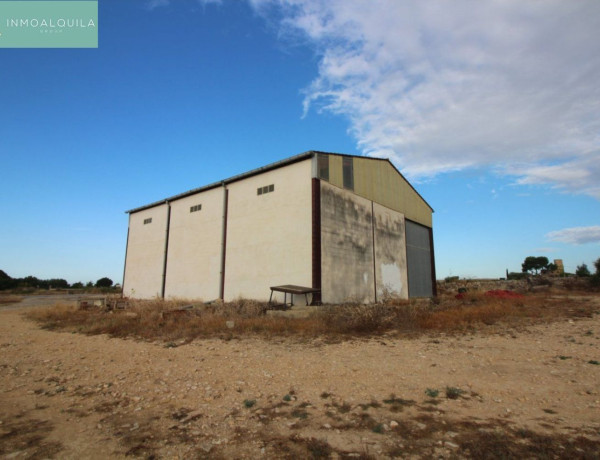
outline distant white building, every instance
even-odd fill
[[[349,300],[373,303],[386,294],[403,298],[435,295],[435,272],[432,230],[432,209],[389,160],[310,151],[263,167],[129,211],[129,224],[123,286],[124,295],[136,298],[173,297],[208,300],[244,298],[269,299],[271,286],[291,284],[320,289],[323,303],[337,303]]]

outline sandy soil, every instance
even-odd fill
[[[410,340],[390,337],[330,344],[318,340],[303,344],[288,338],[270,342],[260,339],[204,340],[176,347],[96,336],[45,331],[23,317],[23,309],[0,310],[0,455],[4,458],[222,458],[391,458],[530,457],[597,458],[600,451],[600,364],[600,316],[531,327],[518,331],[498,328],[495,332],[461,336],[424,336]],[[446,397],[446,387],[463,390],[455,400]],[[426,396],[426,390],[440,390],[437,397]]]

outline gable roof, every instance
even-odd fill
[[[269,171],[311,158],[318,154],[332,155],[336,156],[366,159],[376,161],[383,161],[389,163],[396,172],[414,191],[433,212],[434,210],[392,163],[388,158],[380,158],[368,157],[357,155],[310,150],[288,158],[233,176],[229,178],[200,187],[192,189],[182,193],[126,211],[126,213],[130,214],[174,201],[202,192],[229,184]]]

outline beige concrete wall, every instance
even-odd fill
[[[339,303],[347,301],[354,301],[368,303],[375,301],[373,251],[372,206],[370,201],[346,190],[333,186],[325,181],[321,181],[321,249],[322,271],[321,275],[322,291],[322,299],[324,303]]]
[[[226,301],[241,297],[260,299],[268,299],[271,285],[294,284],[310,287],[312,283],[311,181],[311,158],[284,167],[248,178],[228,185],[229,193],[225,279],[224,295]],[[257,196],[257,188],[274,184],[275,191]]]
[[[405,234],[405,219],[401,213],[375,203],[373,204],[374,214],[375,265],[375,274],[377,289],[377,297],[379,301],[385,296],[389,296],[406,299],[408,298],[408,287]]]
[[[223,207],[224,188],[223,187],[209,190],[171,202],[171,219],[169,241],[165,298],[173,297],[194,299],[213,300],[219,298]],[[201,204],[201,210],[194,212],[190,212],[190,207]]]
[[[162,287],[162,280],[168,208],[166,204],[130,214],[128,243],[123,290],[125,296],[137,298],[152,298],[161,295]],[[147,218],[152,218],[152,222],[148,224],[143,223]]]

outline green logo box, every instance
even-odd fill
[[[98,48],[98,1],[33,1],[23,0],[21,1],[0,1],[0,48]]]

